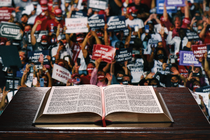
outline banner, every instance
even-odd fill
[[[207,44],[207,60],[210,61],[210,44]]]
[[[71,75],[69,71],[63,67],[60,66],[56,64],[54,64],[53,69],[52,78],[66,84],[67,82],[67,80],[71,79]]]
[[[40,31],[35,31],[34,35],[36,39],[36,42],[39,43],[41,42],[41,38],[43,35],[47,35],[48,37],[48,31],[46,30],[42,30]],[[28,43],[31,44],[31,31],[29,31],[28,33],[27,31]]]
[[[37,64],[41,64],[39,61],[40,55],[43,55],[44,64],[48,64],[49,60],[48,62],[47,55],[49,55],[49,50],[44,50],[42,51],[32,51],[28,52],[29,63],[30,62],[31,62],[37,65]]]
[[[89,0],[88,3],[88,7],[93,9],[94,10],[99,10],[97,11],[101,10],[105,10],[108,6],[108,0]]]
[[[97,45],[95,44],[93,48],[93,50],[92,59],[97,60],[95,59],[101,58],[102,60],[103,61],[109,63],[111,63],[114,58],[114,56],[116,49],[110,46],[103,45],[97,44]]]
[[[20,28],[17,24],[8,22],[1,22],[0,27],[0,37],[4,37],[17,40],[21,40],[22,38],[21,34],[20,33]]]
[[[88,19],[87,21],[87,17],[83,17],[85,18],[66,18],[65,21],[65,25],[67,28],[66,33],[86,33],[88,32],[87,23]]]
[[[116,54],[115,58],[116,62],[121,62],[128,61],[132,59],[132,48],[122,48],[124,49],[116,50]]]
[[[185,0],[166,0],[166,6],[185,6]]]
[[[166,0],[156,0],[157,10],[156,8],[156,13],[159,14],[163,14],[164,8],[164,1]],[[177,7],[175,6],[166,6],[167,13],[177,13]]]
[[[193,45],[191,46],[193,51],[194,55],[197,59],[202,58],[203,58],[205,53],[207,52],[207,48],[206,44],[203,44],[199,45]]]
[[[180,58],[179,65],[189,66],[192,65],[197,66],[201,66],[200,62],[196,59],[192,51],[180,51],[179,56],[180,54]]]
[[[210,86],[208,85],[209,86],[205,86],[198,88],[195,89],[196,92],[204,92],[205,94],[205,92],[209,93],[210,91]]]
[[[15,8],[0,8],[0,22],[3,21],[9,21],[11,14],[14,9]]]
[[[105,24],[104,15],[99,15],[96,14],[92,15],[92,16],[88,18],[88,23],[91,29],[92,28],[96,29],[103,28],[104,28]]]
[[[72,11],[71,18],[80,18],[87,17],[87,13],[83,11]]]
[[[0,6],[3,7],[7,7],[12,6],[12,0],[0,0]]]
[[[186,35],[189,41],[196,40],[200,39],[199,38],[198,34],[196,32],[188,30],[186,30]]]
[[[108,30],[107,28],[108,31],[119,30],[126,29],[125,16],[112,16],[108,18],[107,20]]]

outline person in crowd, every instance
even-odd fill
[[[0,115],[2,113],[8,102],[6,99],[7,95],[9,91],[6,91],[6,87],[1,88],[3,87],[0,88],[0,93],[2,93],[2,95],[0,105]]]

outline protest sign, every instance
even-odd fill
[[[210,58],[210,44],[207,44],[207,59],[209,62]]]
[[[192,65],[197,66],[201,66],[201,64],[195,57],[192,51],[180,51],[179,55],[180,55],[179,65],[188,66]]]
[[[196,40],[200,39],[199,38],[198,34],[196,32],[188,30],[186,30],[186,35],[189,41]]]
[[[0,8],[0,22],[3,21],[9,21],[10,19],[11,14],[14,9],[15,8]]]
[[[191,3],[203,3],[203,0],[192,0],[193,2]]]
[[[0,6],[3,7],[7,7],[12,6],[12,0],[0,0]]]
[[[40,55],[43,55],[44,60],[44,64],[48,64],[49,60],[48,62],[47,55],[49,55],[49,50],[44,50],[42,51],[32,51],[28,52],[28,55],[29,61],[35,64],[41,64],[39,61]]]
[[[101,10],[105,10],[108,6],[108,0],[89,0],[88,3],[88,7],[93,9],[94,10],[99,10],[97,11]]]
[[[207,48],[206,44],[201,44],[203,45],[193,45],[191,46],[193,51],[194,55],[197,59],[202,58],[203,58],[204,54],[207,52]]]
[[[122,48],[124,49],[116,50],[116,54],[115,58],[116,62],[121,62],[128,61],[132,59],[132,48]]]
[[[185,0],[166,0],[166,6],[185,6]]]
[[[1,22],[0,27],[0,37],[4,37],[17,40],[21,40],[22,38],[22,36],[20,32],[20,28],[17,24],[8,22]]]
[[[97,60],[95,59],[101,58],[102,60],[103,61],[109,63],[111,63],[114,58],[114,56],[116,49],[110,46],[103,45],[97,44],[98,45],[94,45],[93,50],[92,59]]]
[[[126,29],[125,18],[125,16],[112,16],[108,18],[107,20],[108,30],[107,28],[108,31],[119,30]]]
[[[210,91],[210,86],[208,85],[209,86],[205,86],[198,88],[195,89],[196,92],[205,92],[209,93]]]
[[[164,8],[164,1],[166,0],[156,0],[157,9],[156,12],[158,14],[163,14]],[[175,6],[168,6],[166,7],[167,13],[177,13],[177,7]]]
[[[86,33],[88,32],[87,23],[88,19],[87,21],[87,17],[82,17],[84,18],[66,18],[65,21],[65,25],[67,28],[66,33],[82,33],[86,32]]]
[[[88,23],[91,29],[92,28],[96,29],[100,28],[104,28],[105,24],[104,15],[99,15],[96,14],[92,15],[92,16],[88,18]]]
[[[71,77],[71,75],[69,71],[63,67],[56,64],[54,64],[53,69],[52,78],[66,84],[67,83],[67,79],[68,81]]]
[[[71,19],[72,18],[78,18],[87,17],[87,13],[83,11],[72,11]]]

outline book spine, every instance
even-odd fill
[[[102,105],[102,112],[103,110],[102,117],[102,121],[103,127],[106,127],[105,116],[105,102],[104,95],[104,91],[102,86],[100,86],[101,93]]]

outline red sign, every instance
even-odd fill
[[[10,19],[11,14],[14,9],[15,8],[0,8],[0,22],[3,21],[9,21]]]
[[[98,45],[94,45],[93,50],[92,59],[97,60],[95,59],[101,58],[102,60],[103,61],[109,63],[111,63],[114,58],[114,56],[116,49],[110,46],[102,45],[96,44]]]
[[[200,45],[192,45],[192,49],[195,57],[198,59],[198,58],[202,58],[203,56],[207,51],[207,45],[206,44],[202,44]]]

